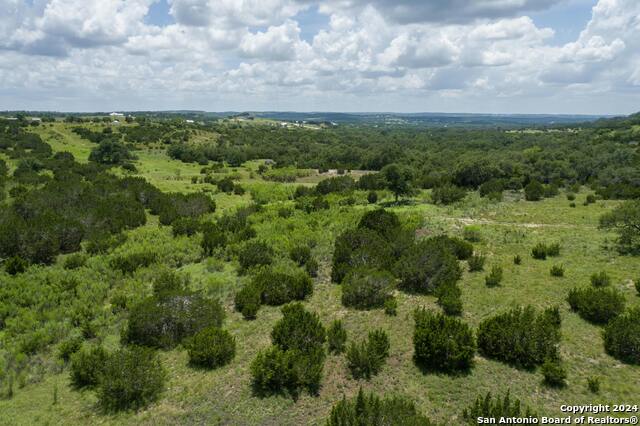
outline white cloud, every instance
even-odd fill
[[[299,39],[300,29],[295,21],[289,20],[279,26],[271,26],[265,32],[249,33],[242,40],[240,44],[240,51],[244,56],[269,60],[280,61],[291,60],[295,58],[296,50],[304,47],[305,44]]]

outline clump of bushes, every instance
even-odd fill
[[[511,396],[509,391],[502,397],[494,397],[489,391],[485,396],[479,395],[476,399],[474,404],[464,410],[462,416],[465,422],[470,425],[478,425],[478,418],[493,418],[497,419],[504,418],[538,418],[537,414],[531,410],[529,406],[523,406],[520,400]]]
[[[467,241],[474,243],[473,242],[477,243],[482,241],[482,236],[481,232],[480,227],[476,226],[466,226],[463,231],[463,238]]]
[[[20,274],[26,271],[29,266],[29,262],[25,260],[19,256],[13,256],[5,261],[4,266],[7,273],[11,275],[15,275]]]
[[[149,266],[157,261],[157,255],[155,252],[147,251],[142,251],[140,252],[136,252],[114,256],[110,262],[110,266],[114,269],[119,270],[125,274],[131,274],[139,268]]]
[[[78,269],[82,267],[86,264],[87,258],[86,254],[80,253],[74,253],[66,257],[64,261],[63,266],[65,270],[73,270]]]
[[[290,259],[297,263],[300,267],[304,265],[311,259],[311,249],[306,245],[299,245],[294,247],[290,250],[289,255]]]
[[[460,288],[456,285],[449,285],[441,287],[437,290],[437,295],[438,297],[437,302],[446,314],[449,315],[457,316],[462,314],[463,304],[462,306],[461,292]]]
[[[201,246],[206,256],[212,256],[217,249],[223,247],[227,244],[228,238],[225,232],[216,224],[211,223],[207,223],[202,226],[202,232],[203,236],[201,242]]]
[[[186,347],[189,358],[189,363],[196,366],[211,368],[217,368],[226,365],[234,358],[236,349],[235,338],[229,334],[229,332],[216,327],[208,327],[203,329],[187,340]]]
[[[513,263],[516,265],[520,265],[522,263],[522,259],[520,255],[515,255],[513,258]]]
[[[342,284],[342,304],[347,307],[352,307],[358,309],[366,309],[379,308],[384,306],[386,300],[390,298],[394,285],[394,277],[388,271],[369,270],[358,269],[349,273]]]
[[[624,311],[625,303],[624,296],[617,290],[610,288],[585,287],[581,289],[575,288],[570,291],[567,300],[572,309],[578,313],[585,320],[598,324],[605,324]]]
[[[483,270],[484,269],[484,265],[486,261],[486,257],[480,254],[475,254],[469,258],[468,261],[468,267],[470,272],[478,272]]]
[[[538,201],[543,198],[545,193],[545,189],[543,185],[539,182],[533,179],[524,189],[525,193],[525,199],[528,201]]]
[[[455,284],[460,278],[462,273],[455,255],[449,250],[436,240],[425,240],[412,244],[400,258],[396,265],[396,272],[400,280],[399,287],[406,291],[424,294],[432,294],[438,287]]]
[[[377,192],[373,191],[370,191],[367,196],[367,199],[368,203],[372,204],[376,204],[378,200],[378,196]]]
[[[544,379],[545,384],[551,387],[564,387],[566,384],[566,379],[567,375],[566,371],[564,367],[559,359],[547,359],[542,365],[541,369]]]
[[[327,330],[328,349],[330,353],[339,354],[344,352],[347,337],[347,333],[343,325],[341,320],[334,320]]]
[[[392,316],[396,316],[397,314],[397,299],[394,297],[390,297],[385,300],[384,305],[384,311],[386,315]]]
[[[70,372],[70,380],[72,385],[76,388],[89,388],[97,386],[99,384],[108,356],[107,352],[100,346],[96,346],[91,348],[79,350],[71,355]]]
[[[473,254],[473,245],[470,243],[459,238],[451,237],[444,235],[440,235],[438,236],[432,237],[427,240],[434,244],[440,244],[447,250],[451,252],[455,255],[458,260],[466,260],[470,258]]]
[[[563,277],[564,275],[564,267],[561,265],[553,265],[550,270],[550,275],[554,277]]]
[[[250,269],[254,267],[270,265],[273,261],[274,252],[272,248],[264,242],[258,241],[249,241],[241,248],[238,254],[238,259],[240,266],[240,272],[245,273]]]
[[[362,378],[368,379],[377,374],[383,366],[388,355],[390,346],[388,337],[385,331],[381,330],[375,330],[370,332],[367,339],[357,343],[352,341],[346,353],[347,365],[353,377],[357,379]]]
[[[620,315],[610,321],[605,328],[603,336],[605,349],[608,354],[626,363],[640,365],[640,308],[636,307]]]
[[[464,371],[472,368],[476,347],[476,342],[473,331],[468,325],[456,318],[439,314],[433,313],[423,308],[414,312],[415,327],[413,339],[414,345],[414,359],[418,365],[429,370],[448,372]]]
[[[604,287],[609,286],[610,282],[611,281],[609,275],[604,271],[602,271],[598,273],[594,273],[590,278],[591,284],[595,287]]]
[[[396,214],[383,209],[376,209],[365,213],[359,221],[358,228],[364,228],[372,230],[384,238],[388,241],[392,241],[400,230],[401,228],[400,220]]]
[[[259,311],[262,301],[262,290],[252,283],[249,283],[244,286],[236,293],[234,301],[236,310],[242,314],[245,319],[255,319],[258,311]]]
[[[587,386],[590,392],[595,394],[599,393],[600,389],[600,378],[596,376],[592,376],[587,378]]]
[[[386,398],[382,399],[372,393],[367,395],[360,389],[357,396],[351,400],[344,398],[333,406],[329,417],[326,423],[327,426],[366,425],[388,425],[393,424],[419,426],[432,426],[430,420],[418,412],[413,402],[407,399],[398,397]]]
[[[352,270],[361,267],[373,267],[384,270],[388,270],[394,260],[391,244],[378,233],[368,228],[362,227],[356,229],[348,230],[336,238],[332,262],[332,268],[331,277],[333,282],[341,283],[348,273]]]
[[[467,193],[465,189],[452,184],[445,184],[436,187],[432,189],[431,197],[434,203],[439,204],[445,205],[449,205],[454,203],[460,201],[466,197]]]
[[[253,285],[261,291],[261,301],[265,304],[275,306],[281,305],[296,300],[302,300],[313,293],[313,284],[310,278],[307,274],[301,272],[291,273],[282,272],[267,268],[258,272],[252,281]]]
[[[491,271],[485,278],[485,283],[487,287],[495,287],[500,285],[502,281],[503,277],[503,270],[501,266],[494,265],[491,270]]]
[[[547,256],[547,249],[546,245],[542,243],[538,243],[537,245],[533,247],[532,252],[532,257],[535,259],[541,260],[545,260]]]
[[[149,348],[135,347],[122,348],[108,357],[104,365],[104,369],[97,392],[99,404],[107,411],[115,411],[141,408],[158,399],[165,388],[166,373],[160,362],[156,352]]]
[[[317,314],[306,311],[300,303],[293,303],[282,307],[283,318],[276,323],[271,334],[273,344],[271,348],[259,352],[250,367],[254,389],[259,394],[287,391],[295,396],[303,389],[307,389],[310,393],[316,393],[320,383],[325,357],[324,345],[326,334]]]
[[[523,308],[515,308],[506,312],[484,320],[480,323],[477,334],[478,338],[478,348],[484,356],[502,361],[520,368],[531,369],[543,363],[547,358],[558,359],[558,346],[560,339],[560,317],[558,308],[549,308],[540,313],[530,306]]]

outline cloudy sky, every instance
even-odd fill
[[[640,0],[0,0],[0,109],[25,109],[75,111],[198,109],[213,111],[250,110],[547,113],[625,114],[640,110]]]

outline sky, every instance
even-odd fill
[[[0,110],[98,111],[139,110],[276,111],[543,113],[584,114],[629,114],[640,110],[640,0],[0,0]]]

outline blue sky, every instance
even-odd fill
[[[34,109],[80,111],[121,109],[283,110],[357,111],[626,114],[640,109],[640,3],[636,0],[455,0],[209,0],[0,0],[0,8],[6,12],[0,16],[0,109]]]

